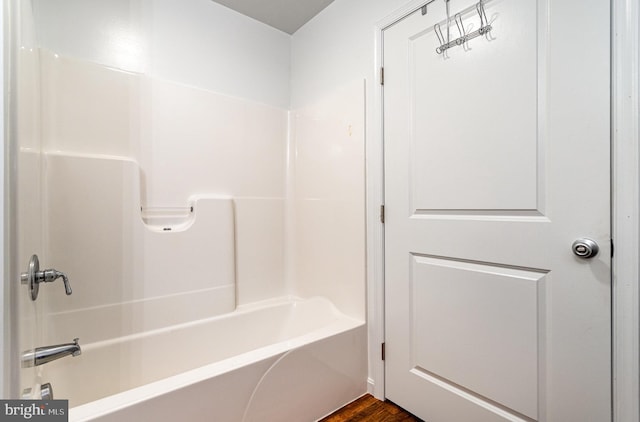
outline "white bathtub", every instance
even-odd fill
[[[53,362],[47,373],[53,384],[56,398],[70,398],[70,421],[218,421],[223,422],[246,421],[314,421],[366,392],[366,330],[363,322],[343,315],[325,298],[306,299],[284,299],[243,307],[229,314],[105,341],[82,345],[82,355],[75,358],[64,358],[65,364],[56,367]]]

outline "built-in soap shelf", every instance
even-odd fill
[[[141,216],[143,221],[149,230],[160,232],[172,232],[183,231],[187,229],[193,224],[195,217],[194,206],[188,207],[141,207]]]

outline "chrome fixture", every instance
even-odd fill
[[[440,23],[436,23],[433,28],[440,44],[436,49],[437,54],[441,54],[448,49],[457,46],[465,45],[470,40],[487,34],[493,29],[487,17],[483,2],[485,0],[480,0],[475,6],[475,8],[480,20],[480,28],[467,34],[462,19],[462,13],[457,13],[453,16],[458,30],[459,36],[455,39],[451,41],[450,24],[449,0],[444,0],[446,7],[446,36],[443,34]],[[426,5],[422,9],[422,14],[426,15]]]
[[[71,295],[72,291],[69,282],[68,277],[63,273],[54,269],[47,269],[40,272],[39,265],[39,261],[37,255],[32,255],[29,264],[27,272],[21,274],[21,283],[29,286],[31,298],[34,302],[37,299],[39,290],[39,284],[45,282],[52,282],[60,278],[64,279],[63,280],[65,291],[67,295]]]
[[[81,349],[77,338],[75,338],[72,343],[63,344],[43,347],[39,347],[34,350],[24,352],[22,356],[22,367],[29,367],[38,366],[61,358],[70,355],[75,357],[81,355]]]
[[[427,9],[428,5],[429,5],[435,1],[436,0],[429,0],[426,4],[421,7],[422,16],[427,14]]]
[[[40,392],[42,401],[43,400],[53,400],[54,398],[53,393],[53,389],[50,383],[45,383],[41,385],[41,387]]]
[[[586,259],[594,257],[598,254],[599,250],[599,246],[594,240],[587,238],[582,238],[575,241],[572,245],[572,249],[575,255],[581,258]]]

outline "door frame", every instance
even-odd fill
[[[611,0],[611,124],[612,236],[616,253],[612,262],[612,395],[613,422],[637,421],[640,417],[638,398],[640,391],[640,318],[639,295],[640,266],[638,260],[640,253],[640,178],[639,118],[640,80],[640,7],[638,3],[625,0]],[[380,71],[383,61],[382,31],[422,7],[426,0],[411,0],[405,5],[375,24],[373,107],[367,129],[366,147],[367,241],[367,295],[369,346],[369,368],[368,391],[380,400],[385,398],[385,384],[384,362],[381,357],[381,346],[385,340],[384,325],[384,228],[380,218],[380,206],[384,204],[383,94]]]
[[[0,398],[20,398],[20,367],[15,364],[20,362],[17,342],[18,334],[18,311],[17,307],[19,286],[16,282],[20,277],[20,271],[17,264],[17,242],[15,219],[17,214],[17,171],[16,167],[18,146],[13,140],[17,138],[17,117],[14,111],[17,106],[15,93],[17,85],[17,56],[19,47],[15,45],[18,35],[19,9],[17,0],[3,0],[1,7],[0,20],[3,28],[0,32],[0,39],[2,43],[0,63],[2,67],[3,100],[1,133],[3,144],[0,166],[2,185],[0,192],[0,214],[2,221],[1,231],[3,258],[0,269],[3,278],[0,295],[2,314],[0,321],[2,329],[0,353]]]

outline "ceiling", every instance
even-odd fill
[[[335,0],[212,0],[218,3],[287,33],[292,34]]]

